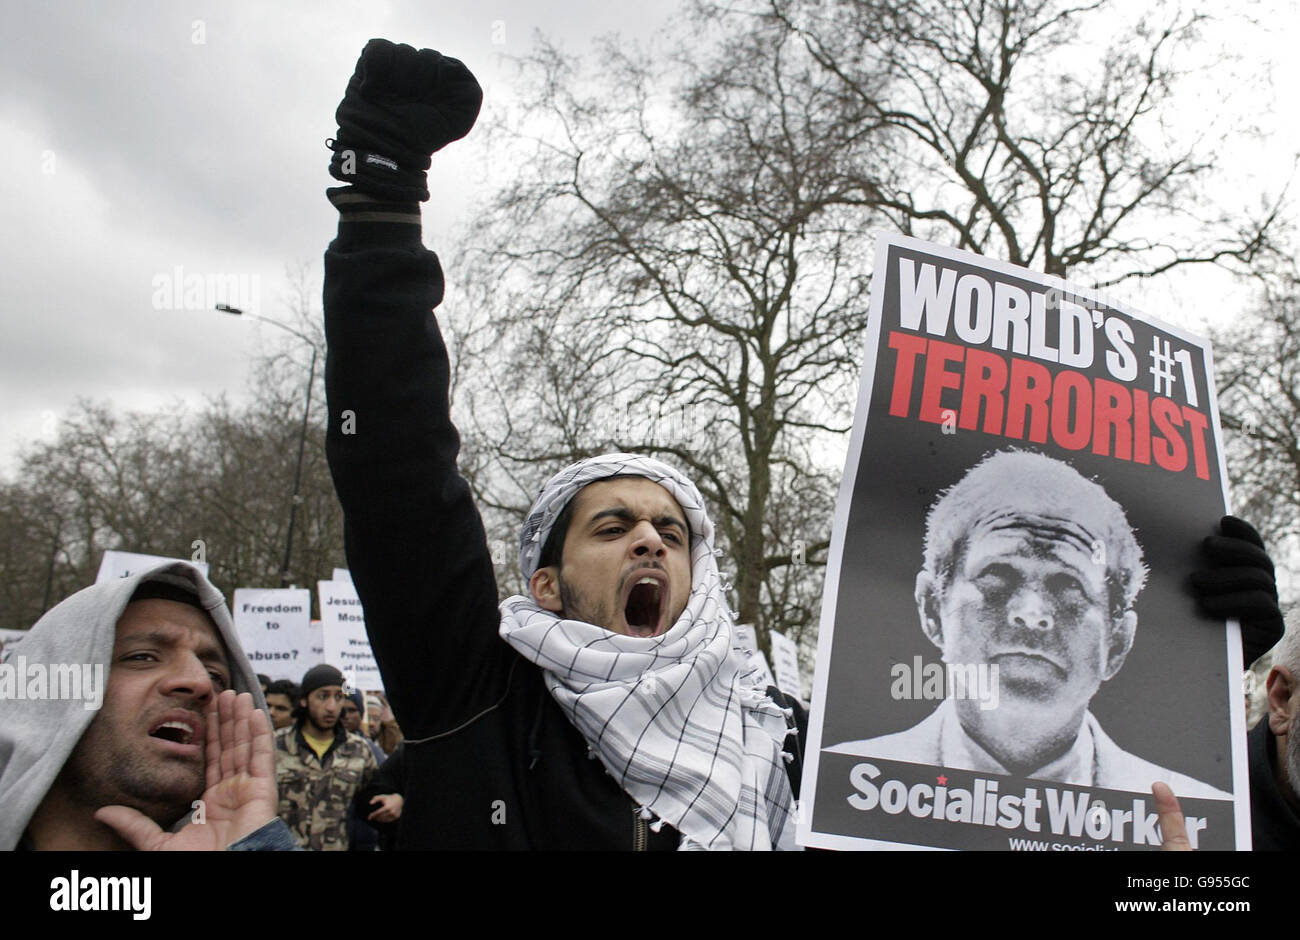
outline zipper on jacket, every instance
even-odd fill
[[[632,809],[634,817],[634,832],[633,851],[642,852],[647,850],[647,845],[649,832],[647,823],[641,816],[639,809],[635,805]]]

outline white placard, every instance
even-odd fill
[[[96,584],[121,578],[129,577],[140,572],[171,562],[184,562],[197,568],[207,577],[209,569],[208,563],[176,558],[111,550],[106,550],[103,555],[96,579]]]
[[[772,661],[774,669],[775,683],[781,690],[803,701],[802,686],[798,662],[797,647],[794,641],[777,631],[773,630],[769,632],[771,647]]]
[[[309,643],[304,667],[304,671],[325,662],[325,656],[322,624],[320,620],[312,620],[309,625]]]
[[[234,593],[233,616],[240,641],[254,670],[276,679],[287,679],[297,682],[311,665],[307,656],[311,640],[310,627],[311,598],[309,589],[273,589],[239,588]]]
[[[752,625],[744,624],[736,624],[733,629],[733,648],[741,651],[751,667],[758,671],[758,684],[765,688],[775,684],[771,670],[767,661],[758,647],[755,631]]]
[[[336,567],[333,570],[332,580],[337,581],[341,581],[351,583],[352,579],[349,569]]]
[[[366,690],[383,690],[382,680],[366,634],[363,609],[351,582],[321,581],[318,585],[324,643],[324,661],[343,672],[350,686]]]

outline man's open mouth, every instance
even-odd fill
[[[169,718],[160,722],[149,731],[149,736],[181,745],[201,744],[203,739],[196,719]]]
[[[624,609],[624,616],[629,635],[639,637],[652,637],[659,631],[663,619],[667,585],[661,573],[657,572],[653,575],[647,574],[635,577],[630,587]]]

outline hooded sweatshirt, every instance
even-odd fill
[[[0,675],[0,733],[0,850],[14,850],[29,822],[103,701],[118,621],[135,591],[145,582],[164,582],[195,595],[217,628],[227,650],[232,689],[252,693],[257,708],[266,708],[257,677],[242,649],[222,594],[194,566],[177,561],[125,578],[88,587],[68,597],[42,616],[0,670],[14,669],[10,676]],[[18,698],[18,685],[25,692],[34,675],[46,675],[48,697],[54,693],[57,682],[66,682],[65,689],[80,688],[80,697]],[[73,686],[71,671],[78,673]]]

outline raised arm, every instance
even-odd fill
[[[443,276],[436,256],[421,245],[419,201],[428,197],[423,178],[433,151],[468,132],[477,114],[482,91],[463,64],[435,53],[373,39],[364,50],[337,114],[339,126],[330,173],[350,185],[331,189],[328,196],[340,212],[339,233],[325,255],[326,392],[329,410],[327,452],[334,483],[344,511],[347,558],[394,713],[409,738],[420,739],[450,730],[499,697],[504,682],[494,574],[481,520],[455,464],[460,441],[449,414],[447,353],[432,311],[443,298]]]

